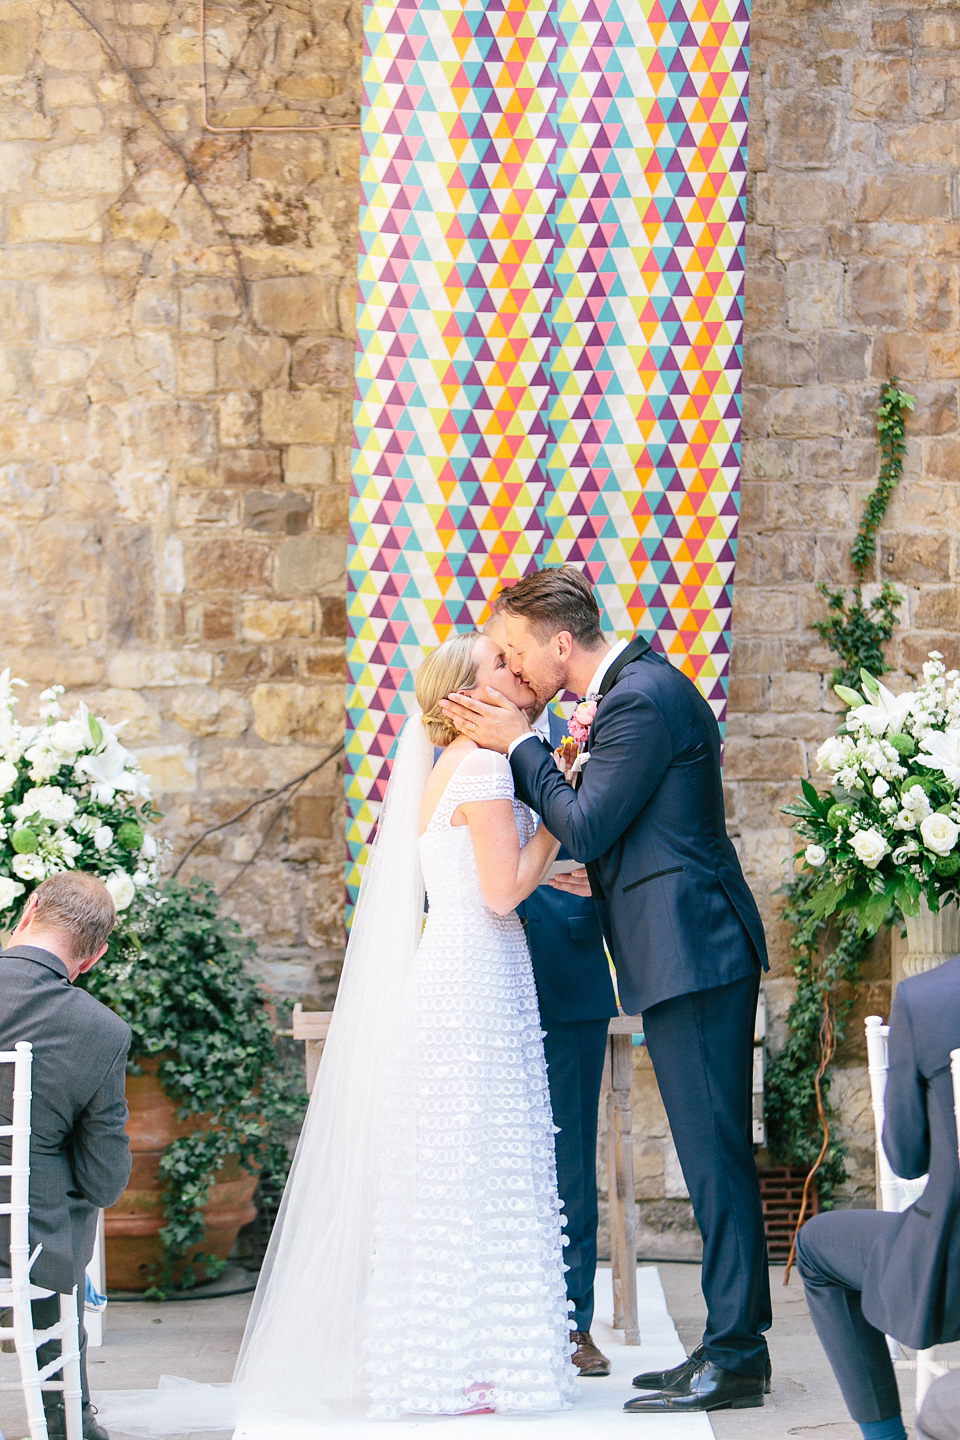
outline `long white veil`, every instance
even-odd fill
[[[302,1132],[248,1320],[233,1382],[230,1386],[200,1386],[165,1378],[158,1392],[102,1392],[95,1396],[104,1423],[135,1435],[186,1433],[262,1418],[316,1419],[330,1403],[356,1401],[362,1393],[363,1339],[362,1320],[371,1264],[371,1245],[379,1182],[380,1114],[402,994],[411,970],[422,927],[424,890],[419,858],[420,811],[424,788],[433,763],[433,749],[417,714],[403,726],[376,836],[364,874],[330,1028]]]

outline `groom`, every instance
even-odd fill
[[[570,690],[598,701],[579,788],[569,785],[521,712],[491,689],[488,704],[460,693],[443,706],[470,739],[509,755],[518,794],[535,809],[571,855],[587,864],[593,894],[616,967],[623,1011],[643,1014],[645,1037],[704,1244],[701,1284],[709,1312],[702,1344],[681,1367],[637,1376],[633,1384],[645,1392],[624,1407],[631,1412],[678,1413],[761,1406],[770,1367],[763,1332],[770,1326],[771,1312],[761,1201],[751,1139],[752,1046],[760,971],[767,963],[762,923],[724,824],[718,724],[696,686],[640,638],[610,646],[603,637],[597,603],[581,572],[568,566],[532,573],[513,586],[502,603],[512,669],[541,695]]]

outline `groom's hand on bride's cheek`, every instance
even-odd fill
[[[482,747],[505,753],[514,739],[531,731],[531,727],[523,711],[488,685],[484,701],[465,693],[454,693],[441,702],[441,709],[453,722],[459,731]]]

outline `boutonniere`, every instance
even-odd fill
[[[589,758],[589,754],[584,748],[589,738],[591,728],[597,712],[598,697],[589,696],[578,704],[568,724],[568,733],[558,748],[558,753],[565,767],[572,767],[572,774],[578,774]]]

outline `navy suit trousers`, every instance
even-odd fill
[[[599,1098],[605,1055],[608,1021],[604,1019],[567,1022],[542,1021],[546,1029],[544,1047],[554,1124],[560,1129],[555,1138],[558,1191],[566,1216],[564,1262],[569,1267],[566,1276],[567,1295],[572,1304],[571,1329],[589,1332],[593,1318],[597,1244],[598,1205],[596,1175],[596,1154]]]
[[[755,975],[721,986],[675,997],[643,1011],[644,1035],[703,1242],[701,1285],[708,1312],[703,1342],[709,1359],[724,1369],[750,1375],[763,1375],[768,1353],[762,1333],[771,1326],[771,1308],[767,1255],[759,1184],[752,1144],[752,1089],[753,1039],[760,973],[758,965]]]

